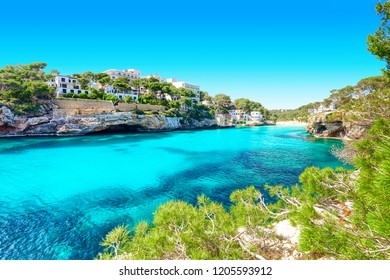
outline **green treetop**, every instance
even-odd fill
[[[372,53],[378,57],[378,59],[382,60],[386,62],[386,68],[385,73],[390,76],[390,26],[389,22],[390,16],[390,2],[386,1],[383,5],[380,1],[376,6],[377,14],[381,16],[381,24],[377,30],[373,35],[369,35],[367,40],[368,50]]]
[[[113,83],[114,87],[123,92],[127,92],[127,91],[131,90],[130,81],[131,80],[127,77],[119,77],[115,79]]]
[[[38,62],[25,65],[7,66],[0,69],[0,104],[8,106],[17,113],[20,114],[28,112],[33,112],[39,109],[39,100],[46,99],[50,99],[54,93],[54,88],[47,85],[47,81],[51,76],[46,74],[44,70],[47,64]]]
[[[214,102],[216,106],[218,112],[222,113],[226,113],[230,108],[231,104],[231,100],[230,96],[220,93],[221,94],[217,94],[214,98]]]

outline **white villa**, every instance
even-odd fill
[[[170,78],[166,80],[166,81],[173,84],[176,88],[184,88],[189,89],[195,93],[196,95],[196,97],[190,99],[197,101],[195,102],[199,103],[200,101],[200,87],[197,85],[182,81],[179,81],[173,78]]]
[[[159,82],[163,82],[165,80],[161,77],[156,73],[157,74],[149,75],[148,75],[144,77],[143,78],[147,79],[152,78],[152,77],[157,79]]]
[[[239,121],[243,121],[248,122],[246,121],[254,122],[258,122],[263,120],[263,117],[261,113],[257,111],[253,111],[249,114],[245,113],[243,110],[239,109],[235,110],[230,110],[229,113],[230,117],[231,115],[232,120]]]
[[[114,80],[119,77],[127,77],[131,80],[140,79],[141,71],[133,68],[131,69],[126,70],[110,69],[102,72],[107,74]]]
[[[244,113],[243,110],[231,110],[228,112],[229,114],[232,118],[232,120],[239,120],[241,119],[241,115],[245,114]]]
[[[120,100],[124,100],[127,96],[130,96],[131,97],[133,101],[138,101],[138,94],[135,92],[131,90],[129,91],[122,91],[117,89],[112,85],[108,85],[105,91],[105,93],[109,94],[114,95]]]
[[[308,112],[311,114],[316,114],[328,111],[333,111],[337,109],[337,104],[334,100],[328,107],[324,107],[326,106],[321,105],[317,108],[313,109],[308,109]]]
[[[54,78],[48,81],[48,85],[56,87],[56,95],[58,96],[63,95],[68,93],[79,94],[84,93],[88,94],[92,91],[88,90],[82,90],[80,85],[75,77],[58,75]]]
[[[241,121],[246,121],[251,120],[251,116],[245,113],[243,110],[238,109],[236,110],[230,110],[229,112],[230,116],[231,114],[232,120]]]
[[[140,70],[138,70],[133,68],[131,69],[126,70],[110,69],[102,72],[107,74],[112,78],[110,79],[114,80],[119,77],[127,77],[131,80],[141,79],[140,78],[141,74]],[[109,85],[104,91],[108,94],[116,95],[119,100],[124,100],[126,96],[130,96],[134,101],[138,101],[138,94],[132,90],[126,92],[116,89],[113,85]]]
[[[262,121],[263,119],[263,115],[258,111],[252,111],[250,114],[250,115],[252,119],[252,120],[257,121]]]

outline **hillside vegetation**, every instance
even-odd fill
[[[53,95],[54,89],[46,84],[46,81],[52,76],[45,73],[44,68],[48,65],[45,63],[33,63],[26,65],[6,66],[0,69],[0,106],[5,105],[12,109],[17,114],[36,112],[39,108],[39,101],[41,100],[50,99]]]

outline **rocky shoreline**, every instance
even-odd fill
[[[340,111],[334,111],[332,112],[324,112],[319,114],[313,115],[309,118],[307,128],[306,126],[306,131],[316,137],[321,138],[325,138],[345,140],[354,140],[361,139],[366,133],[372,123],[363,121],[346,121],[346,117],[344,112]]]
[[[200,120],[190,119],[185,119],[177,117],[168,117],[161,114],[153,114],[149,115],[132,112],[107,112],[80,114],[62,114],[56,109],[56,105],[51,103],[42,104],[40,112],[35,114],[19,116],[14,114],[8,107],[4,106],[0,107],[0,137],[33,136],[72,136],[102,133],[137,132],[157,132],[179,130],[210,129],[234,127],[233,125],[227,125],[220,123],[215,119],[204,119]],[[332,112],[325,112],[311,116],[307,123],[297,122],[287,122],[265,123],[263,125],[302,126],[306,126],[306,131],[315,137],[345,140],[350,140],[359,139],[363,137],[372,123],[356,122],[346,122],[344,112],[334,111]]]
[[[167,117],[160,114],[146,115],[136,114],[132,112],[114,112],[79,115],[59,115],[55,114],[51,105],[45,105],[39,114],[21,116],[15,115],[10,109],[4,106],[0,107],[0,137],[27,136],[72,136],[106,132],[138,132],[169,131],[183,129],[193,129],[216,128],[221,127],[212,119],[204,119],[199,121],[194,119],[188,119],[184,120],[176,117]]]

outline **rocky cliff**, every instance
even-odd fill
[[[207,128],[217,126],[215,120],[202,120],[204,121],[189,120],[184,122],[175,117],[166,117],[162,115],[138,115],[131,112],[118,112],[91,114],[86,115],[70,114],[62,114],[57,112],[55,106],[51,105],[46,105],[41,107],[41,112],[33,115],[20,116],[14,115],[10,109],[4,106],[0,107],[0,137],[11,136],[27,136],[50,135],[81,135],[102,132],[139,131],[167,131],[179,129],[186,129]]]
[[[307,132],[312,134],[313,136],[327,138],[354,139],[359,139],[363,137],[368,129],[372,123],[367,121],[357,120],[351,120],[350,114],[340,111],[335,111],[331,112],[324,112],[310,116],[308,121]]]

